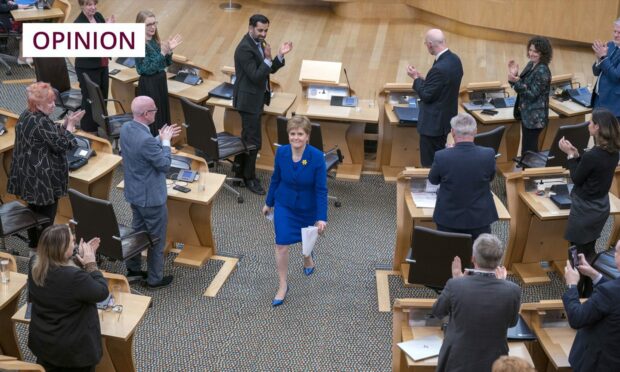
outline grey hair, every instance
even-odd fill
[[[505,250],[503,245],[499,239],[494,235],[485,233],[480,235],[473,243],[473,256],[478,266],[484,269],[494,269],[498,267],[503,257]]]
[[[451,127],[454,131],[456,136],[462,137],[465,136],[474,136],[477,131],[477,125],[475,120],[470,114],[466,113],[459,113],[450,120]]]

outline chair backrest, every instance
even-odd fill
[[[188,144],[202,154],[196,154],[204,157],[208,160],[213,161],[219,160],[219,149],[217,139],[217,134],[210,109],[204,106],[198,105],[184,98],[180,98],[185,120]]]
[[[122,243],[113,237],[121,238],[121,236],[115,213],[111,202],[106,200],[97,199],[81,193],[71,188],[68,193],[73,213],[73,220],[77,223],[75,227],[76,235],[76,241],[83,239],[86,241],[98,236],[101,240],[98,252],[104,256],[123,261]]]
[[[5,252],[0,252],[0,260],[1,260],[5,259],[9,261],[9,271],[16,272],[17,272],[17,268],[16,261],[13,255],[10,254]]]
[[[72,8],[70,3],[66,0],[57,0],[53,2],[52,7],[53,8],[59,8],[64,14],[63,23],[67,23]]]
[[[569,141],[581,152],[587,147],[590,136],[588,129],[587,129],[589,122],[578,124],[561,126],[557,131],[548,153],[547,161],[545,167],[559,166],[566,167],[567,159],[566,160],[567,155],[559,149],[558,143],[562,137]]]
[[[107,121],[108,113],[104,98],[101,90],[99,86],[90,79],[86,73],[84,73],[83,76],[86,86],[88,95],[87,99],[91,107],[92,117],[95,122],[108,134]]]
[[[66,62],[65,58],[59,57],[55,57],[51,58],[33,58],[33,62],[37,81],[47,82],[60,93],[68,91],[71,89],[70,81]]]
[[[278,144],[283,145],[289,144],[288,134],[287,129],[287,124],[289,119],[283,116],[279,116],[276,118],[277,128],[277,138]],[[312,125],[311,133],[309,141],[310,145],[322,151],[323,151],[323,144],[321,131],[320,124],[315,123],[311,123]]]
[[[455,256],[459,256],[464,267],[471,262],[472,250],[472,242],[471,235],[466,234],[443,232],[420,226],[416,226],[413,232],[411,257],[415,262],[410,263],[409,276],[408,280],[410,284],[421,284],[436,289],[443,288],[448,279],[452,278],[451,264]]]
[[[505,126],[500,126],[487,132],[477,134],[474,139],[474,143],[479,146],[488,147],[494,149],[496,155],[498,153],[502,138],[505,130]]]

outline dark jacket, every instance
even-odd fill
[[[235,70],[236,78],[233,90],[233,105],[237,110],[254,114],[259,114],[263,112],[263,106],[270,104],[270,96],[267,88],[268,86],[270,73],[274,73],[286,64],[284,60],[280,61],[278,57],[273,58],[271,67],[264,63],[264,59],[253,39],[246,33],[236,48],[234,55]]]
[[[460,142],[453,147],[436,152],[433,164],[429,173],[428,179],[431,184],[440,184],[433,219],[437,224],[456,229],[474,229],[484,227],[496,221],[498,216],[490,188],[490,183],[494,178],[496,170],[495,154],[493,149],[485,147],[477,146],[472,142]]]
[[[289,144],[278,148],[276,153],[273,172],[270,185],[265,204],[270,207],[274,206],[276,202],[294,210],[315,212],[316,220],[327,221],[327,203],[326,166],[323,153],[314,147],[307,145],[302,156],[302,172],[293,172],[292,150]]]
[[[13,10],[18,9],[18,4],[9,5],[7,0],[0,0],[0,31],[5,31],[2,29],[10,29],[11,25],[11,21],[12,17],[10,13],[12,9]]]
[[[75,58],[75,68],[92,69],[103,68],[102,63],[102,58],[98,57],[91,58]],[[88,19],[82,11],[80,13],[73,23],[89,23]],[[94,16],[97,23],[105,23],[106,21],[102,14],[97,11]],[[107,66],[104,67],[107,68]]]
[[[598,65],[594,62],[592,69],[594,76],[598,76],[598,99],[596,102],[596,107],[604,107],[611,111],[616,117],[620,117],[620,49],[611,41],[607,43],[608,51],[607,57],[602,60]],[[594,94],[591,96],[594,98]]]
[[[7,191],[18,196],[28,203],[36,205],[50,205],[67,193],[68,179],[68,167],[66,151],[76,146],[76,142],[74,136],[60,125],[55,124],[49,117],[40,112],[33,113],[26,109],[20,116],[16,125],[15,143],[9,177]]]
[[[514,110],[514,117],[519,120],[520,119],[524,127],[530,129],[539,129],[543,128],[548,124],[549,104],[549,98],[551,78],[551,73],[547,64],[539,63],[534,67],[531,60],[522,71],[520,75],[520,80],[510,83],[517,94]]]
[[[102,355],[101,332],[96,303],[105,300],[109,294],[107,283],[100,271],[87,272],[75,266],[64,266],[50,269],[43,287],[37,286],[32,279],[31,267],[28,280],[29,299],[32,303],[31,320],[29,328],[28,346],[36,357],[56,366],[65,367],[84,367],[96,365],[100,360]],[[34,264],[34,256],[30,266]]]
[[[436,61],[427,74],[426,79],[419,78],[414,80],[413,84],[413,88],[417,93],[421,101],[419,117],[417,128],[419,134],[429,136],[439,136],[444,135],[450,132],[450,119],[458,114],[458,100],[460,85],[463,74],[463,70],[461,62],[458,56],[447,49]]]
[[[574,287],[566,291],[562,298],[570,326],[578,330],[569,355],[569,362],[575,372],[595,372],[620,371],[620,279],[608,281],[604,278],[595,286],[593,294],[585,303],[580,304],[578,290]]]
[[[442,372],[473,372],[490,371],[493,362],[502,355],[507,355],[509,350],[506,338],[508,328],[517,324],[520,304],[520,287],[509,281],[481,275],[473,275],[455,279],[450,279],[433,307],[432,314],[439,318],[449,315],[449,321],[442,346],[440,350],[437,371]]]

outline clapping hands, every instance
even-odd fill
[[[599,40],[595,40],[592,46],[592,48],[595,54],[598,59],[602,59],[606,57],[607,55],[608,49],[607,44]]]
[[[163,55],[171,54],[173,50],[183,42],[182,38],[180,34],[176,34],[161,43],[161,51]]]
[[[78,254],[74,257],[84,266],[90,263],[96,263],[96,252],[100,244],[100,238],[96,237],[85,243],[84,240],[80,238],[80,242],[78,250]]]
[[[286,41],[288,42],[285,42],[280,46],[278,54],[279,56],[283,56],[288,53],[293,49],[293,43],[290,41]]]
[[[572,145],[570,141],[566,140],[565,137],[562,137],[559,142],[558,145],[561,151],[562,151],[568,155],[570,155],[573,157],[578,157],[579,153],[577,149],[574,145]]]
[[[181,132],[181,127],[176,124],[169,125],[165,124],[160,130],[159,128],[159,134],[160,140],[166,140],[170,141],[173,138],[178,136]]]
[[[85,110],[79,110],[68,114],[65,118],[64,125],[67,130],[72,133],[75,132],[77,124],[80,123],[81,120],[85,114]]]
[[[519,78],[519,66],[514,60],[510,60],[508,63],[508,81],[512,82],[516,82]]]

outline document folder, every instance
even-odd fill
[[[209,93],[209,96],[214,97],[231,100],[233,96],[233,84],[225,82],[212,89]]]
[[[566,90],[567,94],[568,94],[571,100],[585,107],[591,107],[591,102],[592,96],[590,92],[587,88],[583,87],[584,88],[570,89]]]
[[[418,121],[419,113],[419,107],[404,107],[396,106],[393,110],[395,114],[399,120],[399,124],[405,126],[416,126]]]
[[[116,62],[126,67],[131,68],[135,67],[135,59],[132,57],[120,57],[116,59]]]

